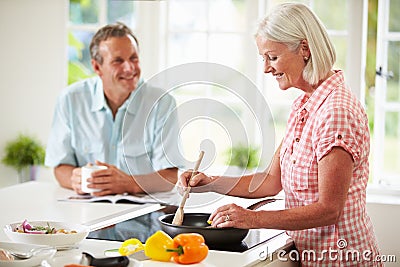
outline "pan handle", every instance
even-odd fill
[[[262,206],[263,206],[270,203],[274,202],[278,200],[282,200],[281,199],[271,198],[267,199],[265,199],[255,203],[247,207],[247,209],[251,210],[255,210]]]

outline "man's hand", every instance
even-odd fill
[[[98,170],[92,173],[92,178],[87,179],[89,183],[88,188],[102,189],[102,191],[91,193],[95,196],[100,196],[114,194],[120,194],[127,193],[134,194],[139,193],[139,189],[133,177],[120,170],[116,166],[102,162],[96,160],[96,165],[108,167],[104,170]]]
[[[71,180],[71,184],[72,188],[76,193],[81,194],[85,194],[81,189],[81,169],[80,167],[78,168],[74,168],[72,171]]]
[[[91,194],[95,196],[100,196],[112,194],[119,194],[128,193],[133,195],[141,193],[162,192],[173,189],[177,180],[177,168],[168,168],[149,174],[132,176],[127,174],[113,165],[98,161],[95,163],[100,166],[107,166],[108,169],[96,171],[92,173],[92,177],[87,180],[91,183],[87,187],[101,189],[102,191]],[[55,175],[61,187],[73,189],[77,194],[85,194],[81,190],[81,169],[82,168],[64,164],[58,166],[54,169]]]
[[[79,167],[74,166],[66,164],[62,164],[54,168],[54,174],[61,187],[74,190],[74,191],[79,194],[83,194],[85,193],[81,191],[81,168]]]

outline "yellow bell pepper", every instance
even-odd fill
[[[141,242],[141,241],[135,238],[130,238],[132,239],[125,240],[121,245],[118,251],[122,256],[127,256],[132,254],[136,252],[144,249],[145,247]]]
[[[154,260],[167,262],[171,260],[171,253],[166,251],[169,248],[173,247],[173,240],[168,234],[163,231],[160,230],[156,232],[146,240],[145,247],[145,255],[150,258]]]

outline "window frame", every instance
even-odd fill
[[[398,112],[400,115],[400,102],[389,102],[386,100],[387,78],[384,76],[376,75],[375,80],[375,95],[374,126],[373,146],[374,152],[374,161],[372,165],[373,173],[373,190],[379,192],[379,189],[384,189],[385,192],[391,192],[391,194],[400,195],[400,185],[392,186],[386,177],[393,176],[397,179],[400,179],[400,175],[384,172],[384,161],[385,155],[384,151],[385,147],[384,140],[386,135],[385,132],[385,116],[386,112]],[[393,32],[389,31],[389,17],[390,1],[386,1],[378,0],[378,15],[376,65],[376,70],[382,67],[381,71],[384,73],[388,73],[388,43],[392,41],[400,42],[400,32]]]

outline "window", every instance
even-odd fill
[[[400,189],[400,62],[400,1],[378,1],[379,5],[378,9],[379,15],[378,19],[377,54],[376,62],[377,68],[377,74],[375,82],[375,89],[374,93],[375,99],[374,144],[374,159],[373,164],[374,178],[374,182],[379,183]]]
[[[255,82],[258,56],[253,39],[253,29],[257,18],[258,6],[255,1],[235,0],[168,0],[164,10],[167,19],[163,29],[165,41],[165,48],[164,67],[168,68],[181,64],[195,62],[209,62],[223,65],[241,73]],[[200,146],[207,151],[205,160],[210,163],[211,169],[221,169],[229,158],[229,148],[242,145],[260,148],[260,143],[257,139],[259,134],[257,122],[247,101],[240,97],[257,90],[256,86],[250,88],[240,88],[240,84],[232,88],[225,88],[223,84],[213,84],[196,83],[188,85],[183,85],[171,92],[177,100],[179,107],[191,103],[195,104],[197,98],[204,98],[203,104],[192,107],[197,111],[192,111],[194,116],[190,121],[181,120],[181,137],[183,144],[183,152],[188,159],[196,159]],[[233,72],[232,76],[236,76]]]
[[[79,80],[93,75],[90,56],[89,47],[91,39],[98,28],[108,23],[119,21],[127,24],[134,30],[136,26],[136,22],[135,18],[136,12],[134,1],[93,0],[70,0],[69,9],[69,22],[68,26],[69,30],[68,42],[68,85]]]

